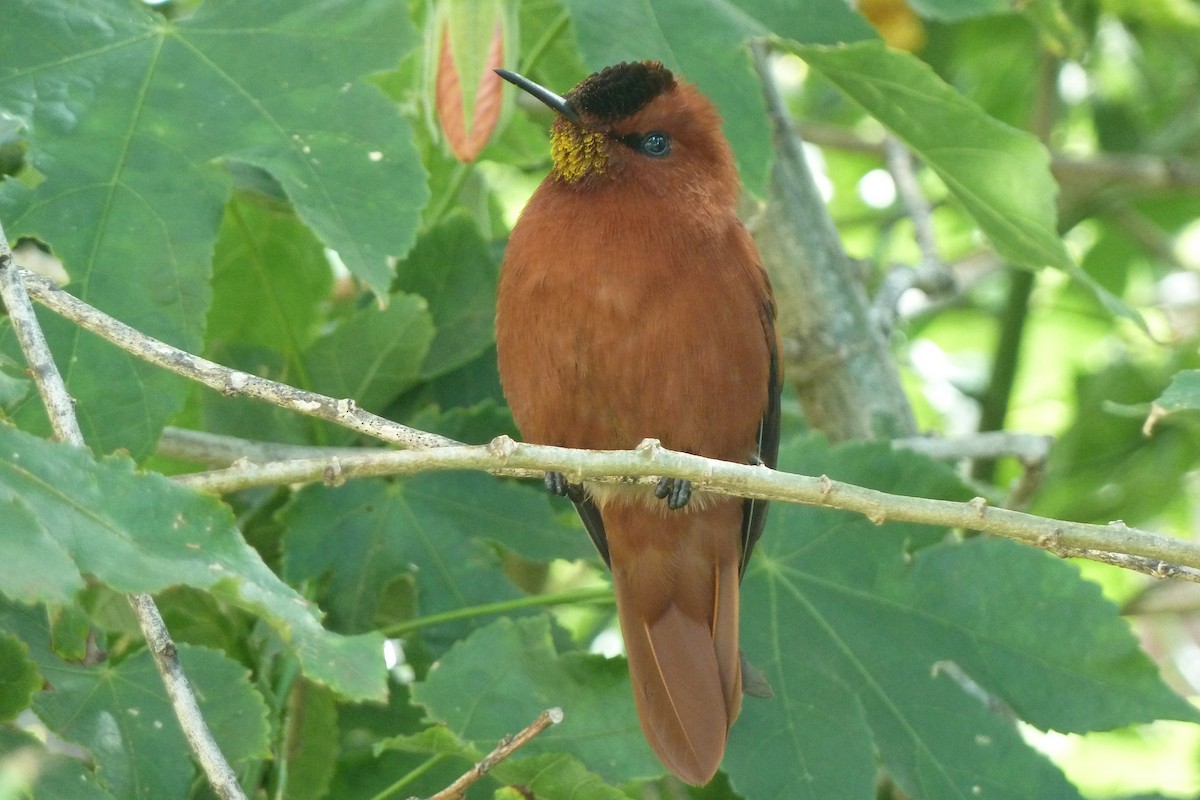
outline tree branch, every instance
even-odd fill
[[[234,772],[217,745],[200,710],[194,693],[180,663],[175,645],[151,596],[147,594],[136,594],[127,596],[148,644],[181,727],[214,792],[223,800],[246,800]],[[74,411],[74,405],[50,352],[22,280],[31,273],[16,267],[2,227],[0,227],[0,295],[12,320],[15,333],[47,410],[56,438],[79,447],[85,445]]]
[[[968,529],[1004,536],[1063,555],[1086,557],[1157,575],[1172,574],[1200,580],[1200,546],[1116,523],[1102,526],[1053,520],[989,506],[982,498],[964,503],[892,495],[830,480],[827,476],[807,477],[667,451],[651,439],[634,451],[588,451],[520,444],[502,436],[485,446],[470,446],[407,427],[358,409],[351,400],[338,400],[238,372],[161,343],[117,321],[57,288],[52,282],[18,269],[22,278],[29,276],[30,295],[59,313],[139,356],[231,394],[256,397],[372,435],[383,441],[426,448],[406,451],[364,450],[359,454],[347,454],[344,448],[324,457],[235,466],[224,470],[176,477],[182,484],[218,493],[256,486],[323,481],[336,484],[352,477],[413,474],[430,470],[475,469],[506,476],[533,477],[550,470],[561,471],[572,479],[650,484],[663,474],[692,480],[699,489],[715,493],[801,503],[858,512],[877,523],[894,520]],[[226,456],[232,455],[231,442],[225,440]]]
[[[1116,187],[1143,192],[1184,191],[1200,189],[1200,163],[1194,160],[1138,154],[1095,154],[1084,157],[1074,156],[1051,149],[1051,170],[1057,182],[1073,195],[1088,196],[1106,188]],[[883,139],[866,138],[844,127],[825,123],[807,122],[801,126],[805,140],[819,146],[884,156],[885,146]]]
[[[217,390],[228,396],[247,396],[334,423],[387,442],[413,448],[437,447],[458,443],[445,437],[400,425],[359,408],[352,398],[335,399],[225,367],[157,340],[107,315],[63,290],[52,281],[22,268],[17,270],[33,298],[57,313],[142,359]]]
[[[318,482],[339,482],[353,477],[410,475],[429,471],[480,470],[495,474],[539,476],[548,471],[560,471],[573,482],[590,481],[653,484],[663,475],[689,479],[698,491],[811,505],[860,513],[875,523],[902,521],[979,531],[1015,539],[1065,557],[1082,557],[1120,565],[1160,577],[1170,574],[1200,581],[1200,545],[1129,527],[1119,521],[1103,525],[1059,521],[990,506],[982,497],[965,503],[897,495],[835,481],[824,475],[817,477],[797,475],[756,466],[725,462],[663,449],[656,440],[647,440],[633,451],[591,451],[518,443],[502,435],[486,445],[461,445],[418,451],[365,451],[360,455],[276,462],[263,465],[241,464],[227,469],[175,478],[186,486],[219,493],[257,486]]]
[[[768,114],[772,124],[775,153],[766,210],[752,227],[760,254],[770,273],[779,309],[779,328],[783,342],[789,380],[795,385],[809,423],[832,440],[891,438],[913,434],[917,428],[884,332],[874,319],[860,274],[845,252],[830,215],[814,182],[784,102],[773,83],[765,43],[752,43],[756,67],[763,84]]]
[[[531,724],[514,736],[506,736],[492,752],[449,786],[429,798],[429,800],[458,800],[464,796],[467,789],[490,771],[494,767],[547,728],[563,721],[563,711],[556,707],[542,712]]]

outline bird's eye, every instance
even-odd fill
[[[640,149],[649,156],[657,158],[665,156],[670,152],[670,140],[666,133],[659,132],[653,132],[648,134],[641,140]]]

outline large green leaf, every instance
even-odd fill
[[[495,289],[498,272],[498,263],[489,245],[472,219],[464,215],[454,215],[420,238],[407,259],[397,266],[397,285],[401,290],[424,297],[428,303],[436,331],[422,370],[422,377],[427,380],[449,373],[476,358],[494,343]]]
[[[300,216],[352,271],[382,295],[391,279],[387,259],[410,248],[428,190],[409,127],[393,104],[360,77],[390,67],[415,43],[405,4],[387,0],[326,0],[322,2],[207,0],[191,15],[173,21],[135,0],[22,0],[6,12],[0,31],[0,109],[25,121],[30,131],[28,161],[45,178],[33,187],[9,178],[0,187],[0,211],[8,237],[35,236],[51,244],[72,277],[73,293],[149,334],[194,351],[199,349],[209,298],[210,259],[228,189],[227,163],[238,162],[265,170],[278,182]],[[47,325],[51,343],[65,370],[89,442],[103,451],[123,446],[139,457],[148,452],[165,420],[181,407],[183,383],[57,321]],[[30,401],[21,418],[31,425],[40,412]]]
[[[434,332],[426,301],[416,295],[392,295],[386,309],[373,306],[361,309],[328,334],[316,340],[303,354],[313,390],[339,398],[352,398],[363,408],[377,412],[401,393],[418,382]]]
[[[907,794],[928,799],[982,796],[1010,798],[1078,796],[1060,773],[1022,741],[1009,714],[1045,729],[1086,732],[1161,718],[1197,720],[1197,712],[1165,686],[1112,604],[1070,566],[1046,554],[1008,541],[978,538],[959,543],[941,541],[942,531],[892,522],[881,529],[858,516],[778,504],[772,511],[772,529],[759,546],[743,587],[744,651],[765,672],[777,695],[773,702],[748,701],[732,736],[725,766],[734,785],[748,797],[862,796],[874,776],[873,751]],[[885,445],[851,445],[832,449],[812,438],[783,449],[781,468],[808,474],[824,472],[836,478],[905,494],[962,499],[964,494],[944,468],[916,457],[890,453]],[[765,763],[796,765],[767,771]],[[782,729],[788,736],[767,736]]]
[[[587,555],[591,547],[585,534],[557,523],[543,493],[524,487],[505,484],[487,475],[467,474],[428,474],[403,481],[361,480],[336,489],[315,486],[304,489],[283,516],[287,529],[284,560],[286,577],[294,582],[327,575],[324,593],[333,624],[345,631],[369,630],[387,590],[400,580],[413,582],[418,616],[519,597],[518,589],[502,574],[500,557],[488,539],[497,541],[530,559],[573,558]],[[439,639],[469,630],[454,624],[437,629]]]
[[[13,719],[24,709],[29,706],[32,696],[41,688],[42,680],[36,665],[27,657],[28,646],[13,634],[0,630],[0,722],[7,722]]]
[[[576,759],[568,755],[550,753],[532,757],[510,757],[494,765],[489,775],[502,783],[520,785],[540,800],[627,800],[628,795],[604,783],[598,775],[589,771]],[[410,736],[391,737],[380,743],[380,749],[439,755],[453,755],[469,764],[478,763],[486,756],[483,752],[465,743],[446,728],[438,726]]]
[[[37,515],[20,496],[12,496],[0,504],[3,511],[5,534],[12,543],[0,561],[0,593],[16,600],[65,603],[85,584],[71,558],[60,542],[43,526]]]
[[[208,317],[207,342],[218,359],[223,345],[230,343],[271,348],[294,359],[317,336],[322,303],[327,302],[334,277],[320,242],[282,202],[262,195],[239,191],[227,205],[215,249],[213,271],[213,306]]]
[[[1032,136],[993,119],[973,102],[946,84],[926,65],[909,54],[889,49],[877,41],[834,46],[793,45],[792,49],[900,138],[944,181],[1004,257],[1031,267],[1050,265],[1070,270],[1074,266],[1056,230],[1055,196],[1058,188],[1049,170],[1049,152]]]
[[[660,775],[663,769],[642,739],[623,662],[575,653],[560,655],[555,649],[548,620],[542,616],[513,621],[504,618],[476,632],[450,650],[424,682],[413,685],[413,701],[425,707],[430,719],[445,723],[461,739],[486,752],[502,737],[520,730],[547,708],[561,707],[565,721],[545,731],[521,750],[525,754],[569,753],[612,783]]]
[[[86,748],[100,765],[98,779],[117,797],[165,799],[185,797],[194,772],[187,745],[150,652],[143,650],[119,662],[84,665],[64,661],[51,650],[51,636],[44,610],[0,604],[0,625],[23,638],[45,681],[45,689],[34,698],[34,710],[53,733]],[[267,757],[269,745],[266,703],[250,683],[247,669],[214,650],[180,643],[178,653],[205,720],[223,754],[232,764]]]
[[[346,638],[322,629],[315,608],[275,576],[242,538],[227,507],[214,498],[180,487],[158,474],[137,474],[128,458],[110,457],[98,462],[80,448],[46,442],[6,425],[0,425],[0,507],[11,507],[19,497],[37,524],[70,559],[71,565],[57,564],[68,582],[86,574],[120,592],[154,592],[173,585],[185,585],[213,592],[263,617],[292,643],[307,674],[348,697],[381,699],[384,692],[384,667],[381,655],[382,639],[377,634]],[[24,540],[6,540],[9,556],[19,562],[46,551],[44,538]],[[24,602],[40,598],[40,593],[24,594],[26,583],[17,580],[0,585],[0,592]]]
[[[102,788],[95,775],[79,759],[57,752],[52,752],[34,734],[0,727],[0,753],[5,762],[3,771],[4,787],[9,793],[4,797],[22,800],[29,798],[53,798],[57,800],[114,800],[114,796]]]
[[[600,3],[583,0],[566,0],[585,62],[593,71],[621,61],[660,60],[695,84],[715,102],[724,118],[724,130],[734,149],[743,183],[758,194],[765,188],[772,151],[771,136],[760,83],[753,68],[747,44],[748,38],[782,35],[804,43],[828,43],[860,40],[874,36],[869,26],[841,0],[806,0],[796,3],[773,0],[708,0],[698,3],[688,0],[622,0]],[[561,92],[571,87],[557,87]]]

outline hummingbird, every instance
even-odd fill
[[[556,112],[551,131],[552,169],[526,205],[510,235],[498,285],[496,327],[500,381],[521,436],[526,442],[584,449],[631,449],[649,437],[672,449],[731,462],[775,465],[779,441],[782,373],[772,288],[751,237],[735,213],[741,185],[719,113],[707,96],[655,60],[615,64],[589,76],[563,97],[508,69],[497,73]],[[653,486],[569,482],[562,473],[546,474],[549,491],[570,498],[611,574],[637,714],[644,736],[664,766],[693,786],[707,783],[718,770],[743,694],[743,665],[738,643],[740,581],[766,518],[767,502],[694,491],[689,481],[665,476]]]

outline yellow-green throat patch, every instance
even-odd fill
[[[551,140],[551,150],[554,172],[557,177],[567,183],[575,183],[590,175],[600,175],[606,172],[609,159],[609,143],[603,133],[582,130],[576,125],[564,119],[560,119],[553,125]]]

